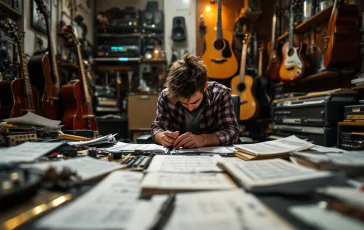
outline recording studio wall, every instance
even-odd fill
[[[164,8],[169,10],[165,10],[165,46],[167,57],[168,64],[171,59],[172,50],[172,46],[174,47],[179,56],[182,56],[185,51],[186,50],[192,54],[196,54],[196,33],[197,29],[195,20],[196,20],[196,0],[187,0],[183,1],[179,0],[164,0]],[[186,36],[185,40],[179,41],[173,41],[173,19],[177,17],[183,17],[185,21],[185,32]]]

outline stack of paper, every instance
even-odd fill
[[[315,146],[311,143],[300,139],[295,136],[291,136],[289,137],[283,138],[276,140],[258,143],[256,144],[248,144],[234,145],[237,151],[235,153],[236,156],[245,160],[266,159],[277,158],[288,157],[290,152],[304,150],[309,149]]]
[[[6,122],[0,125],[1,126],[10,130],[14,129],[31,130],[43,130],[49,132],[60,130],[60,125],[61,121],[57,120],[51,120],[35,114],[31,112],[28,112],[27,114],[21,117],[5,119],[2,121]]]
[[[65,167],[69,168],[73,171],[75,171],[80,178],[85,181],[100,177],[115,170],[127,168],[127,165],[125,165],[113,162],[104,161],[100,161],[90,157],[87,156],[83,157],[75,158],[63,161],[54,161],[23,165],[23,167],[29,167],[36,168],[41,170],[45,170],[51,167],[53,167],[60,171]]]
[[[68,142],[69,145],[78,146],[76,147],[90,146],[94,146],[104,144],[111,144],[115,143],[115,136],[118,134],[110,134],[105,136],[104,136],[87,141],[82,141]]]
[[[133,153],[137,151],[150,152],[162,154],[165,154],[167,151],[168,150],[164,147],[160,145],[152,144],[136,144],[121,142],[117,142],[114,146],[107,148],[99,148],[101,149],[109,152],[116,153],[120,153],[118,152],[125,153]]]
[[[235,149],[235,147],[233,146],[215,146],[211,147],[206,147],[190,149],[180,149],[171,151],[172,154],[187,155],[206,154],[218,154],[224,156],[233,156]]]

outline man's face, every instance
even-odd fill
[[[192,112],[200,106],[203,100],[203,98],[204,94],[199,91],[197,91],[189,100],[184,98],[180,98],[179,101],[182,105],[184,107],[189,111]]]

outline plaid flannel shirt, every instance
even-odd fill
[[[230,145],[238,142],[239,132],[239,128],[235,114],[230,92],[231,90],[225,86],[216,82],[208,82],[208,86],[204,94],[204,99],[203,103],[207,103],[206,104],[200,117],[200,126],[201,134],[215,134],[220,141],[220,145]],[[169,130],[180,131],[180,135],[186,132],[185,127],[185,113],[184,108],[180,102],[173,103],[167,96],[168,89],[165,89],[160,93],[157,105],[156,117],[152,124],[152,128],[151,133],[153,137],[158,133],[165,131],[157,124],[163,120]]]

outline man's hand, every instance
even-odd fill
[[[196,135],[190,132],[187,132],[177,138],[173,144],[178,150],[180,147],[187,148],[196,148],[203,147],[204,145],[205,138],[201,135]]]
[[[160,135],[161,145],[163,145],[165,147],[171,147],[175,146],[173,144],[178,137],[179,135],[179,131],[174,132],[166,131],[164,132],[162,132],[158,135]]]

